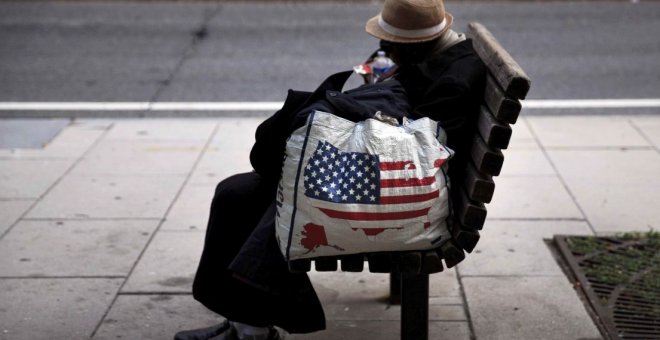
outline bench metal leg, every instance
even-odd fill
[[[428,340],[428,335],[429,292],[429,274],[412,274],[402,273],[401,278],[401,340]]]

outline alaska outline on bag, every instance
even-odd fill
[[[386,251],[425,250],[440,246],[449,236],[447,219],[451,214],[447,173],[448,161],[454,153],[443,145],[444,132],[434,120],[422,118],[396,127],[373,118],[356,123],[326,112],[316,110],[310,114],[306,125],[294,131],[287,142],[285,159],[280,182],[278,186],[276,231],[281,251],[288,260],[306,258]]]

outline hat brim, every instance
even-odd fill
[[[378,23],[380,14],[372,18],[367,21],[365,29],[367,33],[379,39],[391,42],[402,43],[416,43],[428,41],[432,40],[439,37],[451,27],[453,23],[453,17],[450,13],[446,12],[445,15],[446,25],[441,31],[429,36],[415,38],[403,37],[392,34],[382,29]]]

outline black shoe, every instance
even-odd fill
[[[207,340],[216,337],[219,339],[225,339],[229,340],[234,339],[238,339],[233,328],[227,319],[221,323],[210,327],[183,331],[181,331],[175,334],[174,340]],[[221,334],[223,337],[221,338]]]
[[[209,327],[184,331],[181,331],[175,334],[174,340],[240,340],[238,337],[234,328],[228,320],[226,320],[219,324]],[[279,333],[275,328],[271,328],[268,335],[264,340],[283,340]]]

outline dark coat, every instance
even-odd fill
[[[403,85],[409,98],[412,109],[412,118],[428,117],[439,122],[447,134],[447,146],[456,152],[449,164],[449,176],[452,183],[460,183],[463,178],[463,172],[469,160],[469,154],[475,121],[482,101],[485,84],[486,67],[473,49],[472,41],[468,39],[458,43],[444,51],[437,57],[425,63],[406,67],[401,67],[395,77]],[[452,192],[454,197],[459,186],[453,185]]]
[[[485,79],[485,67],[477,56],[469,40],[452,46],[431,62],[402,68],[396,76],[396,81],[385,81],[379,85],[362,87],[351,93],[343,94],[338,92],[351,72],[340,73],[331,77],[315,92],[290,91],[283,108],[259,126],[250,156],[255,172],[236,176],[219,183],[212,209],[205,246],[193,289],[196,298],[212,310],[241,322],[256,324],[274,324],[294,333],[320,330],[325,327],[323,312],[309,280],[305,274],[291,274],[276,242],[274,197],[282,166],[286,139],[295,129],[305,124],[308,114],[316,107],[354,121],[364,120],[379,110],[389,114],[408,112],[413,118],[426,116],[438,121],[448,134],[448,146],[457,151],[456,157],[450,161],[450,174],[452,183],[462,174],[459,170],[452,173],[452,169],[464,169],[456,163],[465,163],[469,144],[469,130],[473,125],[481,101]],[[221,217],[229,215],[240,217],[233,205],[255,205],[249,221],[237,221]],[[367,98],[377,99],[374,103],[365,105],[361,99],[357,104],[353,95],[361,92]],[[222,233],[231,233],[236,226],[242,234],[233,239]],[[401,99],[407,93],[411,109]],[[288,313],[285,304],[295,309],[295,313]],[[228,239],[226,247],[220,243]],[[244,302],[256,299],[254,304]],[[392,99],[389,103],[384,97]]]

